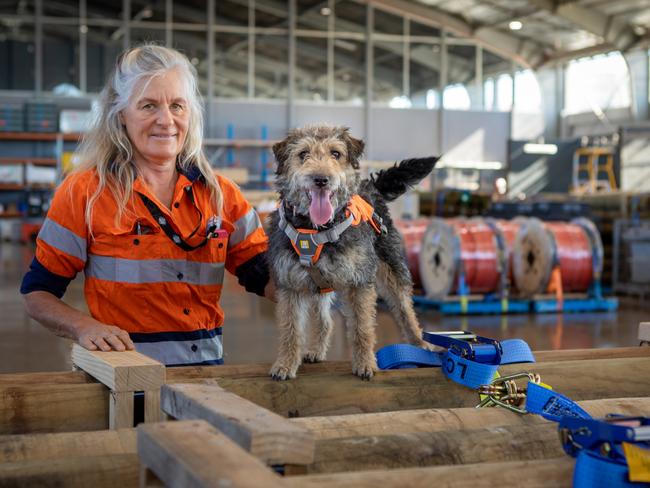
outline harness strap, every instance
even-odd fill
[[[351,200],[350,205],[356,209],[363,208],[357,214],[349,209],[346,219],[329,229],[320,231],[297,229],[287,221],[282,201],[278,207],[279,221],[278,226],[287,236],[299,257],[300,264],[305,267],[311,278],[318,288],[320,293],[327,293],[333,291],[331,283],[325,278],[320,270],[314,266],[318,260],[324,244],[337,242],[342,234],[352,225],[358,225],[364,221],[368,222],[376,232],[386,234],[387,229],[382,220],[367,202],[356,194]]]

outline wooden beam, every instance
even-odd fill
[[[354,382],[348,362],[327,362],[302,366],[297,380],[282,384],[272,383],[266,376],[271,365],[228,365],[222,366],[169,368],[167,374],[169,383],[199,381],[207,377],[253,378],[257,383],[252,385],[244,381],[234,392],[239,392],[252,401],[261,396],[262,406],[285,416],[297,414],[301,416],[429,408],[473,407],[477,396],[460,386],[451,385],[435,370],[408,371],[381,373],[369,383]],[[0,374],[0,435],[43,432],[88,431],[108,428],[109,391],[102,385],[90,382],[88,374],[80,372]],[[600,371],[599,360],[593,359],[585,369],[576,369],[568,359],[593,355],[604,358],[621,356],[618,362],[628,357],[628,362],[610,363],[618,359],[602,359],[607,381],[600,390],[595,389],[591,398],[634,397],[649,395],[637,378],[644,373],[633,363],[648,365],[646,358],[650,358],[650,347],[625,348],[571,351],[537,352],[539,364],[509,366],[509,371],[548,367],[548,361],[555,356],[561,359],[549,378],[558,380],[543,378],[557,390],[573,396],[574,384],[582,382],[585,386],[577,386],[589,393],[591,377],[590,364],[596,365],[594,372]],[[349,385],[339,391],[352,388],[347,395],[336,393],[337,397],[329,399],[315,388],[308,387],[303,394],[301,385],[308,376],[322,376],[330,370],[339,374],[331,381],[342,381]],[[266,398],[258,392],[246,393],[253,385],[256,389],[269,388],[273,395]],[[629,361],[632,368],[627,375],[621,371],[610,377],[610,371],[618,371],[619,367],[625,368]],[[567,378],[562,372],[579,371],[585,377]],[[285,390],[289,396],[284,399],[274,399]],[[444,398],[445,392],[451,392],[450,401],[445,404]],[[387,386],[378,391],[379,382],[384,382]],[[322,386],[324,380],[313,380]]]
[[[77,344],[73,344],[72,353],[72,361],[74,365],[91,375],[110,389],[109,412],[109,428],[113,429],[133,427],[134,415],[133,407],[134,403],[133,392],[144,391],[145,413],[145,422],[154,422],[162,420],[160,409],[160,387],[165,383],[165,366],[157,361],[135,351],[113,351],[109,352],[97,351],[90,351]]]
[[[370,382],[364,382],[349,373],[335,373],[324,375],[298,376],[294,381],[274,382],[266,378],[224,378],[219,380],[220,386],[280,415],[292,417],[363,413],[424,408],[449,408],[472,407],[477,404],[478,395],[472,390],[448,380],[438,368],[385,371],[378,373]],[[650,369],[650,358],[612,359],[552,362],[529,364],[518,364],[503,366],[498,370],[504,375],[527,371],[540,374],[543,382],[575,400],[650,396],[650,384],[647,380],[647,373]]]
[[[484,409],[461,408],[451,409],[408,410],[404,411],[325,417],[291,418],[291,423],[310,430],[317,440],[357,436],[388,435],[398,433],[423,432],[436,432],[446,430],[458,430],[507,425],[527,425],[546,422],[540,417],[532,415],[515,415],[508,411],[496,408]],[[14,435],[0,436],[0,463],[61,458],[72,458],[136,452],[135,429],[128,429],[42,434]],[[613,412],[626,415],[642,415],[650,410],[650,398],[626,398],[622,399],[591,400],[578,403],[596,418]]]
[[[0,387],[0,434],[10,434],[99,430],[108,428],[109,408],[109,391],[102,385],[97,383],[81,384],[35,384],[4,386]]]
[[[650,322],[641,322],[639,325],[638,337],[641,345],[650,345]]]
[[[317,440],[357,436],[373,436],[417,432],[436,432],[446,430],[478,429],[482,427],[510,425],[527,425],[547,422],[542,417],[534,415],[516,415],[509,411],[499,408],[456,408],[452,409],[435,409],[396,411],[377,413],[298,418],[290,419],[291,422],[311,431]],[[594,417],[603,417],[612,412],[625,415],[642,415],[650,411],[650,398],[634,398],[591,400],[577,402]]]
[[[255,363],[251,364],[221,365],[217,366],[193,366],[169,368],[166,373],[167,383],[174,383],[211,378],[236,377],[241,378],[247,377],[266,376],[272,364]],[[650,357],[650,350],[645,350],[638,347],[625,347],[623,348],[583,349],[543,351],[534,351],[537,362],[562,361],[592,359],[604,359],[640,357]],[[307,375],[337,372],[345,373],[351,371],[350,361],[327,361],[322,363],[308,364],[302,364],[299,369],[298,375]],[[0,386],[1,382],[2,375],[0,375]]]
[[[8,435],[0,437],[0,464],[30,461],[101,456],[116,454],[136,454],[136,430],[132,429],[106,430],[87,432],[70,432],[51,434]]]
[[[543,424],[513,425],[467,430],[448,430],[436,432],[415,432],[376,436],[359,436],[319,440],[317,444],[314,462],[306,467],[308,473],[318,473],[402,468],[407,467],[461,464],[522,460],[547,459],[564,455],[562,445],[558,438],[556,423],[547,422]]]
[[[90,351],[77,344],[73,344],[72,353],[72,362],[112,390],[123,392],[145,391],[159,388],[165,381],[165,368],[163,364],[135,351],[125,351],[121,352],[115,351],[108,352],[98,351]]]
[[[497,486],[523,486],[539,488],[568,488],[572,486],[573,459],[567,456],[561,458],[532,461],[519,461],[472,464],[461,466],[447,466],[368,471],[290,477],[285,479],[286,486],[290,488],[376,488],[380,486],[384,488],[429,488],[439,486],[450,488],[465,488],[470,485],[474,488],[493,488]]]
[[[0,464],[0,486],[15,487],[38,487],[95,488],[134,488],[138,486],[139,474],[139,462],[136,454],[114,454],[98,456],[47,460],[23,461],[12,463]]]
[[[245,451],[226,436],[204,421],[180,421],[148,424],[143,424],[138,427],[138,454],[143,465],[154,473],[167,487],[218,487],[241,488],[266,487],[271,488],[283,486],[281,478],[259,460]]]
[[[267,464],[310,464],[314,458],[314,437],[308,430],[270,411],[227,391],[215,384],[195,384],[185,384],[165,385],[162,389],[162,407],[164,412],[178,420],[203,419],[226,435],[240,446]]]

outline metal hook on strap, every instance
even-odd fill
[[[501,407],[517,413],[524,414],[528,413],[526,409],[521,405],[525,405],[527,390],[527,384],[530,382],[537,384],[541,383],[540,375],[527,372],[523,372],[495,378],[490,384],[480,386],[478,390],[479,394],[487,396],[478,404],[476,408],[500,406]],[[522,386],[517,386],[517,380],[526,378],[526,385]]]

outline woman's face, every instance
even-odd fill
[[[137,86],[127,108],[122,111],[120,116],[122,122],[125,126],[127,134],[134,148],[134,156],[136,164],[145,164],[161,166],[175,164],[176,158],[183,146],[187,132],[190,113],[189,103],[185,96],[184,84],[181,76],[177,70],[171,70],[164,74],[141,82]],[[144,83],[146,87],[142,90]]]

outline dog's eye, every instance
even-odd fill
[[[299,153],[299,158],[303,161],[305,160],[309,153],[309,151],[306,151],[306,150]]]
[[[334,159],[339,160],[341,156],[341,153],[338,151],[334,151],[336,150],[332,151],[331,150],[331,154]]]

